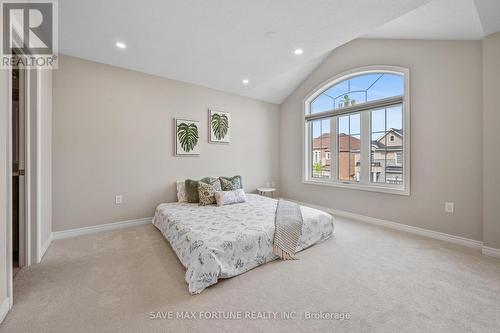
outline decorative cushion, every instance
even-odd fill
[[[186,189],[185,182],[186,181],[177,181],[176,184],[177,196],[178,202],[188,202]]]
[[[211,205],[216,203],[215,196],[216,190],[214,186],[200,181],[198,184],[199,204],[200,206]],[[220,187],[220,182],[219,185]]]
[[[187,201],[190,203],[197,203],[200,201],[199,198],[199,190],[198,192],[199,183],[202,182],[206,184],[209,184],[213,186],[215,191],[221,191],[221,184],[219,178],[213,177],[205,177],[199,181],[188,179],[185,181],[185,185],[187,196]]]
[[[189,179],[185,180],[185,186],[187,197],[187,201],[190,203],[198,203],[199,201],[198,188],[198,184],[199,182],[195,180],[194,180]]]
[[[246,197],[245,193],[243,189],[237,189],[239,190],[229,191],[219,191],[215,192],[215,197],[217,205],[218,206],[220,206],[232,204],[246,202]]]
[[[202,179],[199,181],[213,186],[216,192],[217,191],[222,191],[220,178],[214,177],[206,177]]]
[[[225,178],[220,178],[221,186],[223,191],[232,191],[238,189],[238,187],[237,189],[234,183],[229,180],[228,180]]]
[[[243,188],[242,183],[242,177],[239,175],[237,175],[233,177],[220,177],[220,181],[222,185],[222,190],[225,191],[229,191]],[[228,182],[232,183],[231,184],[230,186]]]

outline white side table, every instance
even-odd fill
[[[274,193],[276,190],[275,188],[265,187],[260,187],[256,189],[261,196],[266,196],[266,194],[270,193],[271,197],[274,198]]]

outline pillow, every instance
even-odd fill
[[[198,189],[199,185],[200,182],[211,185],[213,186],[215,191],[221,191],[221,184],[219,178],[213,177],[205,177],[199,181],[188,179],[185,181],[185,185],[187,194],[187,199],[189,203],[197,203],[200,201],[199,198],[199,193]]]
[[[201,206],[211,205],[216,203],[215,196],[216,190],[214,186],[200,181],[198,184],[199,204]]]
[[[188,202],[186,189],[185,182],[186,181],[177,181],[176,184],[177,196],[178,202]]]
[[[219,191],[215,192],[215,197],[217,205],[218,206],[220,206],[232,204],[246,202],[246,197],[245,193],[243,189],[237,189],[239,190],[229,191]]]
[[[222,190],[225,191],[229,191],[243,188],[242,183],[242,177],[238,175],[237,175],[233,177],[220,177],[220,179],[222,186]],[[231,184],[230,186],[228,182],[232,183]]]
[[[198,188],[198,184],[199,182],[195,180],[194,180],[189,179],[185,180],[185,186],[187,197],[187,201],[190,203],[198,203],[199,201]]]
[[[221,186],[222,190],[225,191],[230,191],[237,190],[238,188],[237,189],[234,183],[229,180],[225,179],[227,178],[220,178]]]
[[[202,179],[199,181],[213,186],[216,192],[217,191],[222,191],[220,178],[214,177],[206,177]]]

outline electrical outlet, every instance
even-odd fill
[[[452,202],[445,202],[445,212],[450,213],[454,213],[454,203]]]
[[[123,196],[121,195],[116,195],[115,198],[115,204],[122,204],[123,202]]]

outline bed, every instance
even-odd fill
[[[276,259],[272,249],[274,233],[274,224],[277,200],[253,194],[247,194],[247,202],[219,207],[215,206],[201,206],[197,204],[183,203],[170,203],[160,204],[157,208],[152,222],[169,242],[171,246],[186,269],[185,279],[189,286],[189,293],[198,294],[222,278],[229,278],[243,273],[255,267]],[[330,238],[334,230],[333,217],[325,212],[307,207],[301,206],[303,221],[302,234],[298,243],[297,252]]]

